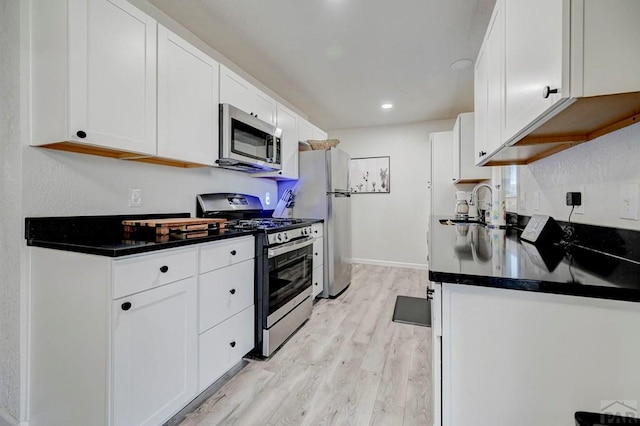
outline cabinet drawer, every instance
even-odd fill
[[[188,248],[153,254],[145,255],[123,260],[113,261],[113,298],[115,299],[186,278],[195,275],[197,268],[196,263],[197,259],[196,248]]]
[[[316,238],[313,244],[313,268],[323,264],[324,254],[324,238]]]
[[[201,333],[253,304],[254,300],[254,260],[251,259],[241,263],[206,273],[200,276],[199,289],[199,332]]]
[[[312,236],[316,238],[324,236],[323,235],[324,223],[314,223],[311,225],[312,231]]]
[[[314,268],[312,272],[312,297],[314,298],[318,295],[323,292],[324,288],[324,269],[323,264]]]
[[[200,248],[200,266],[199,272],[203,273],[245,261],[255,257],[255,248],[254,237],[250,237],[234,238],[205,245]]]
[[[254,330],[255,326],[254,311],[253,305],[235,315],[217,326],[207,331],[199,336],[199,371],[198,392],[201,392],[242,359],[242,357],[254,348]]]

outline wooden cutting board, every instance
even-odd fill
[[[169,234],[171,232],[182,232],[203,231],[208,230],[211,224],[217,224],[218,229],[223,229],[227,219],[199,218],[169,218],[167,219],[128,220],[122,221],[125,232],[132,232],[143,229],[150,229],[155,228],[156,234],[161,235]]]

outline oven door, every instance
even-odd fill
[[[268,281],[268,305],[266,327],[270,328],[277,322],[307,298],[311,296],[312,290],[312,250],[313,238],[305,238],[305,239],[292,242],[268,249],[269,276]]]

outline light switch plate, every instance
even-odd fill
[[[638,183],[632,183],[630,184],[624,184],[620,185],[620,195],[619,204],[620,218],[634,220],[638,220]]]

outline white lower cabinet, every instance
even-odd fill
[[[324,252],[323,223],[314,223],[312,226],[312,234],[315,239],[313,244],[312,277],[312,297],[314,298],[324,292]]]
[[[199,282],[199,332],[202,333],[240,311],[254,304],[254,258],[244,262],[200,275]]]
[[[34,247],[30,248],[29,387],[29,426],[94,425],[98,426],[159,425],[167,421],[207,387],[242,359],[254,346],[254,237],[241,237],[222,241],[117,258]]]
[[[203,333],[199,337],[199,356],[198,393],[204,390],[219,378],[227,371],[241,360],[243,356],[254,348],[254,336],[255,313],[253,303],[252,305],[228,319]]]
[[[433,408],[432,413],[433,425],[438,426],[442,425],[442,394],[441,390],[442,376],[442,324],[441,320],[442,316],[442,285],[431,282],[430,289],[433,290],[431,301],[431,319],[432,341],[432,366]]]
[[[112,307],[113,330],[113,425],[154,425],[161,424],[190,401],[195,396],[197,381],[196,373],[197,351],[196,317],[197,301],[196,277],[187,279],[115,300]]]
[[[441,389],[436,385],[435,401],[442,397],[442,426],[485,425],[572,425],[575,411],[600,412],[604,409],[619,409],[629,402],[633,404],[640,400],[639,377],[640,342],[635,336],[640,325],[640,303],[444,283],[442,287],[442,341]],[[433,380],[437,384],[437,372]]]
[[[199,342],[198,393],[203,391],[241,360],[243,356],[253,349],[255,341],[254,286],[254,272],[255,266],[253,237],[244,237],[203,245],[200,256],[201,261],[200,270],[206,270],[199,277]],[[223,260],[227,259],[229,263],[220,263],[214,259]],[[210,270],[213,266],[218,268]]]

